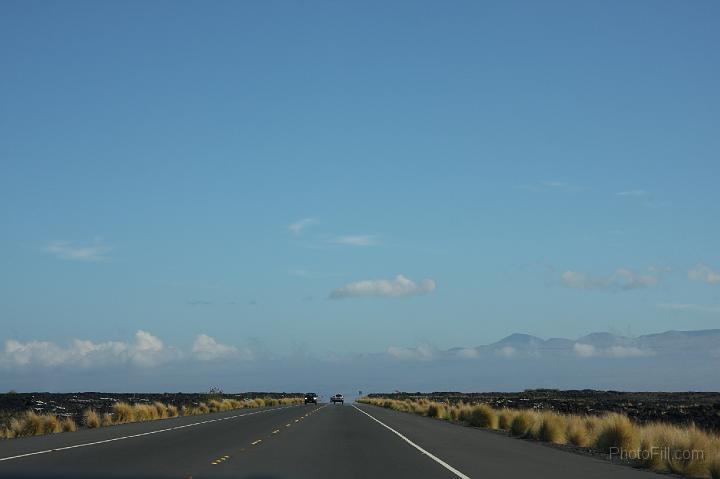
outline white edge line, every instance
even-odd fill
[[[237,418],[267,412],[294,407],[290,406],[268,409],[241,414],[223,418],[219,418],[208,420],[157,430],[98,441],[67,446],[45,450],[22,454],[8,457],[0,458],[0,462],[36,455],[72,449],[123,440],[164,432],[176,430],[224,420]]]
[[[439,458],[424,449],[410,440],[402,434],[374,417],[368,413],[353,405],[351,406],[394,433],[402,439],[425,455],[429,457],[457,476],[463,479],[471,479],[470,477],[464,474]]]

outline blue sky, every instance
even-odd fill
[[[720,43],[717,2],[427,2],[4,2],[0,7],[0,218],[0,341],[68,343],[74,339],[130,342],[139,329],[177,348],[192,348],[201,333],[230,348],[322,356],[381,352],[390,347],[430,343],[440,348],[486,344],[514,332],[573,338],[600,329],[631,335],[667,330],[716,328],[720,323],[719,106],[720,65],[714,47]]]

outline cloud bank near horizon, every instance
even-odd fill
[[[144,330],[138,330],[131,341],[113,341],[95,342],[84,339],[73,339],[66,348],[51,341],[35,340],[24,342],[12,339],[6,340],[4,349],[0,354],[0,369],[27,368],[33,369],[65,367],[85,369],[96,369],[121,365],[131,365],[139,367],[154,367],[173,362],[188,360],[211,361],[220,359],[255,360],[255,355],[249,347],[241,348],[222,344],[206,334],[197,335],[191,349],[187,351],[167,345],[159,338]]]
[[[311,353],[276,356],[258,353],[255,349],[222,343],[206,334],[198,334],[187,348],[172,347],[147,331],[138,331],[131,340],[96,342],[76,339],[64,347],[51,342],[7,340],[0,354],[0,390],[51,391],[202,391],[219,384],[225,391],[302,391],[311,389],[327,393],[342,392],[349,396],[356,391],[373,392],[400,390],[510,391],[541,387],[568,389],[671,390],[715,390],[720,388],[720,379],[716,371],[720,353],[720,330],[673,331],[630,338],[604,333],[594,333],[575,339],[552,338],[547,340],[518,333],[486,346],[461,347],[444,350],[424,341],[413,346],[391,346],[379,353],[322,355]]]

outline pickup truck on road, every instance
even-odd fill
[[[341,394],[334,394],[330,399],[332,403],[339,403],[343,404],[344,402],[344,396]]]

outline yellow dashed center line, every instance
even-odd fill
[[[213,465],[217,465],[229,459],[232,456],[226,455],[210,462]],[[304,418],[310,416],[308,415],[312,414],[316,412],[321,408],[319,408],[294,420],[295,423],[297,423]],[[254,446],[262,442],[262,439],[259,439],[250,444]],[[272,431],[272,434],[276,434],[280,432],[280,428]],[[292,423],[289,423],[284,426],[287,427],[291,427]],[[247,449],[241,447],[240,451],[243,452]]]

